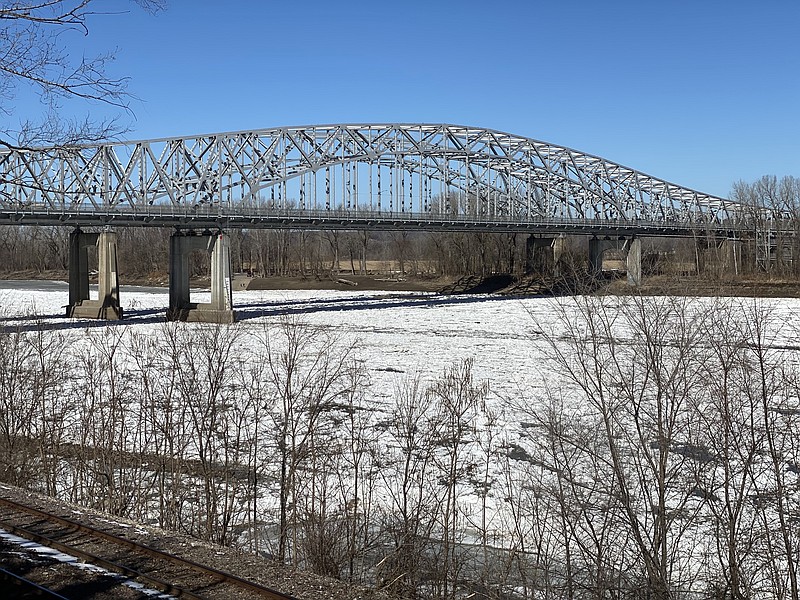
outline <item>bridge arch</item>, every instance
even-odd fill
[[[485,128],[456,125],[454,124],[342,124],[289,127],[119,143],[54,150],[10,150],[0,153],[0,217],[5,222],[54,222],[87,225],[107,224],[277,227],[281,226],[443,228],[457,226],[504,230],[573,230],[681,233],[698,229],[732,229],[741,221],[741,211],[730,201],[667,182],[613,162],[561,146]]]

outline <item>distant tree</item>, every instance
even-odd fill
[[[790,274],[796,276],[800,273],[800,179],[790,176],[786,176],[779,179],[773,175],[767,175],[752,183],[739,181],[734,184],[731,195],[731,199],[743,205],[753,228],[755,246],[751,251],[753,258],[751,264],[768,273],[783,276]]]

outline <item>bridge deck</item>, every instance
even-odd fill
[[[394,213],[371,211],[321,211],[266,209],[258,210],[204,206],[187,211],[177,210],[172,206],[149,206],[143,209],[137,207],[117,206],[88,209],[82,207],[57,209],[46,207],[29,207],[0,210],[0,225],[72,226],[85,228],[114,226],[133,227],[173,227],[181,229],[309,229],[439,231],[468,231],[502,233],[622,235],[690,237],[711,234],[735,238],[753,230],[728,221],[718,223],[694,223],[645,220],[582,219],[572,218],[557,219],[521,220],[499,217],[483,217],[467,215],[443,215],[415,212]]]

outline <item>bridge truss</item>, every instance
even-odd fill
[[[748,227],[735,203],[661,180],[601,158],[544,142],[483,128],[438,124],[348,124],[280,128],[50,150],[8,150],[0,153],[0,224],[162,226],[189,228],[303,228],[461,230],[685,235],[700,231],[731,235]]]

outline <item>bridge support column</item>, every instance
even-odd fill
[[[67,316],[77,318],[88,318],[112,320],[122,319],[123,313],[119,299],[119,284],[117,264],[117,240],[115,232],[107,231],[100,233],[85,233],[77,229],[70,234],[69,269],[69,303],[67,307]],[[98,253],[98,298],[94,300],[90,299],[88,261],[88,250],[89,246],[96,246]]]
[[[199,234],[178,232],[172,235],[170,240],[169,306],[166,319],[173,320],[218,323],[232,323],[235,319],[235,313],[232,308],[232,294],[230,256],[230,239],[224,232]],[[192,303],[190,298],[189,256],[193,250],[204,250],[211,255],[211,303]]]
[[[542,238],[529,235],[526,241],[525,270],[526,275],[534,274],[545,275],[549,273],[552,269],[553,258],[552,247],[553,238]]]
[[[632,238],[626,243],[627,251],[626,261],[627,273],[627,281],[629,286],[637,286],[641,285],[642,277],[642,246],[640,238]]]
[[[602,273],[603,255],[605,251],[612,248],[616,248],[618,244],[617,240],[612,240],[609,238],[600,239],[595,236],[589,239],[589,274],[594,277],[599,277]]]
[[[539,238],[529,235],[526,241],[526,253],[525,274],[551,275],[558,278],[561,275],[560,270],[560,265],[562,257],[566,251],[566,237],[562,234],[555,238]]]
[[[627,280],[629,285],[633,286],[637,286],[641,284],[642,276],[642,256],[641,239],[634,237],[624,241],[621,249],[626,253],[626,258]],[[592,237],[589,241],[589,271],[592,276],[597,277],[602,275],[603,254],[607,250],[620,248],[620,240],[608,238],[600,239],[596,237]]]
[[[708,256],[711,246],[710,242],[703,238],[695,240],[694,246],[695,250],[695,274],[699,275],[707,270],[708,264]]]
[[[567,237],[563,234],[561,234],[553,240],[552,249],[553,247],[553,275],[556,277],[560,277],[564,275],[563,271],[564,267],[562,260],[567,251]]]

